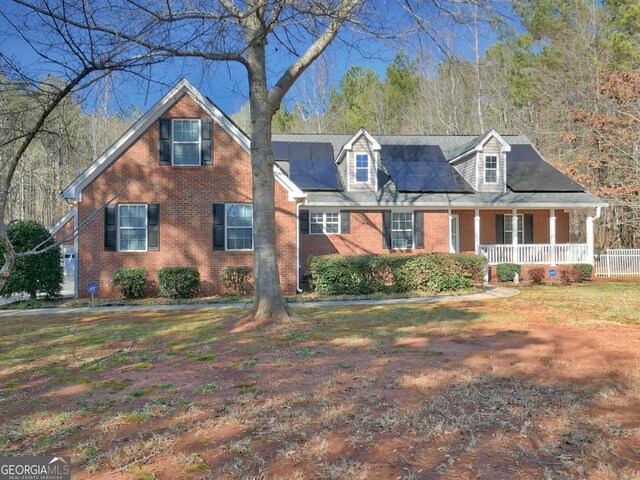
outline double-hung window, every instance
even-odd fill
[[[369,181],[369,156],[366,154],[356,154],[355,175],[355,181],[359,183],[365,183]]]
[[[309,232],[312,234],[336,234],[340,233],[340,214],[336,212],[311,212],[309,218]]]
[[[201,163],[201,125],[199,119],[173,119],[173,165],[182,166],[199,166]]]
[[[498,157],[495,155],[485,155],[484,159],[485,161],[485,166],[484,173],[485,171],[484,179],[485,183],[494,184],[498,182]]]
[[[504,214],[504,244],[511,244],[513,237],[513,230],[512,215],[508,214]],[[524,244],[524,223],[522,214],[517,214],[517,226],[518,244]]]
[[[119,223],[118,227],[119,231],[119,250],[124,251],[147,251],[147,205],[125,204],[118,205],[119,210],[118,215]]]
[[[392,215],[392,220],[391,241],[393,249],[409,249],[413,248],[413,213],[409,212],[405,213],[400,213],[394,212]]]
[[[249,204],[226,204],[226,213],[226,250],[253,250],[253,206]]]

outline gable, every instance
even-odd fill
[[[183,79],[142,116],[112,145],[92,164],[83,172],[66,188],[60,194],[60,198],[74,199],[81,201],[82,191],[88,185],[134,144],[164,115],[173,108],[177,109],[178,116],[193,117],[195,112],[199,117],[210,117],[216,126],[225,132],[233,142],[243,149],[246,153],[250,154],[250,141],[246,134],[225,114],[216,105],[203,95],[187,79]],[[290,199],[303,196],[302,192],[275,167],[274,172],[276,179],[289,193]]]

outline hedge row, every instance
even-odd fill
[[[310,283],[317,293],[327,295],[350,294],[369,294],[381,292],[398,293],[413,291],[440,292],[465,289],[470,288],[473,284],[482,282],[487,268],[486,258],[471,254],[425,254],[403,255],[329,255],[310,258]]]
[[[524,273],[528,280],[536,284],[542,284],[548,277],[548,267],[528,267],[523,273],[520,265],[511,263],[505,263],[496,265],[496,273],[500,282],[509,282],[514,281],[516,273],[522,281]],[[591,279],[593,271],[593,266],[589,264],[574,264],[572,265],[562,265],[555,268],[558,275],[558,281],[565,285],[576,283]]]
[[[193,267],[169,267],[158,270],[158,287],[162,296],[170,298],[191,298],[196,296],[200,289],[200,278],[199,271]],[[144,297],[148,293],[147,270],[143,268],[119,268],[112,274],[112,281],[117,290],[123,297],[131,299]],[[252,269],[246,266],[228,266],[221,271],[221,279],[225,287],[238,295],[246,294],[251,287]]]

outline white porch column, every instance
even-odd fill
[[[594,231],[593,220],[594,220],[592,216],[588,216],[586,220],[586,229],[587,251],[587,262],[593,265],[594,263]]]
[[[451,209],[448,209],[448,227],[449,247],[449,253],[455,253],[455,246],[453,245],[452,238],[452,213]]]
[[[478,255],[481,253],[480,248],[480,211],[479,209],[475,209],[474,226],[474,234],[475,250]]]
[[[551,208],[550,210],[549,225],[550,239],[551,251],[550,253],[551,257],[550,259],[552,267],[556,265],[556,221],[555,208]]]
[[[518,248],[517,250],[518,242],[518,220],[517,209],[513,208],[512,211],[512,259],[513,263],[519,263],[518,254]]]

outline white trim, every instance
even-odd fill
[[[481,152],[489,139],[494,138],[502,145],[502,153],[511,151],[511,146],[493,129],[472,148],[460,154],[449,161],[451,164],[467,156],[472,152]]]
[[[253,214],[253,203],[225,203],[224,228],[225,236],[224,234],[225,247],[224,251],[254,251],[255,241],[254,235]],[[252,235],[251,243],[252,247],[249,249],[244,249],[228,248],[228,228],[238,228],[247,229],[250,227],[243,227],[233,226],[229,227],[227,219],[228,211],[229,207],[233,206],[251,206],[252,210],[251,225],[251,237]]]
[[[177,167],[191,167],[202,166],[202,124],[201,119],[197,118],[171,118],[171,165]],[[190,121],[188,122],[197,121],[198,123],[198,164],[175,164],[175,160],[174,149],[176,143],[181,144],[193,144],[196,142],[183,142],[185,141],[176,142],[174,136],[174,123],[177,121]]]
[[[590,203],[558,204],[559,203],[549,204],[536,203],[528,204],[506,204],[502,205],[496,204],[481,204],[457,205],[450,202],[432,203],[415,202],[413,203],[387,203],[365,202],[360,203],[336,202],[305,202],[305,206],[314,207],[338,208],[347,209],[360,209],[383,208],[387,209],[410,208],[414,208],[419,207],[425,209],[439,210],[449,208],[454,208],[457,210],[471,210],[478,208],[485,210],[507,210],[512,208],[527,209],[541,209],[545,210],[554,207],[560,209],[595,208],[609,206],[605,203],[599,204]]]
[[[371,159],[369,153],[358,153],[354,152],[354,183],[359,184],[366,184],[370,183],[370,179]],[[358,160],[358,156],[362,156],[366,157],[367,161],[367,165],[365,169],[365,167],[358,167],[357,164]],[[366,170],[367,175],[367,179],[363,181],[358,179],[357,174],[359,170]]]
[[[499,183],[500,173],[500,154],[486,154],[482,153],[483,163],[483,184],[488,185],[496,185]],[[494,157],[496,164],[495,170],[496,176],[496,182],[488,182],[486,176],[487,170],[487,157]],[[492,168],[488,170],[493,170]]]
[[[75,267],[74,290],[74,297],[77,298],[79,294],[79,237],[78,233],[79,223],[79,218],[78,207],[77,205],[73,207],[75,211],[74,218],[74,230],[76,233],[74,237],[75,261]]]
[[[120,252],[130,253],[141,252],[148,252],[148,205],[146,204],[127,203],[117,204],[117,227],[116,231],[117,235],[117,251]],[[137,207],[141,206],[145,207],[145,224],[144,228],[145,232],[145,248],[141,250],[121,250],[121,228],[133,230],[141,230],[143,227],[121,227],[120,222],[121,218],[121,214],[120,209],[124,206],[133,206]]]
[[[126,132],[59,194],[60,198],[74,199],[81,201],[83,189],[105,170],[114,161],[118,158],[167,110],[185,94],[190,95],[209,115],[226,132],[249,154],[251,153],[251,143],[249,138],[232,120],[204,95],[187,79],[183,78],[163,97],[138,119]],[[289,200],[294,201],[295,198],[304,198],[305,194],[287,178],[279,167],[274,166],[274,173],[276,180],[289,192]]]
[[[336,159],[336,163],[340,163],[346,152],[353,150],[353,145],[363,134],[372,146],[372,150],[377,151],[381,150],[381,146],[377,140],[362,126],[343,146],[340,151]]]
[[[309,211],[308,229],[309,235],[337,235],[341,234],[341,224],[342,216],[340,211]],[[327,214],[338,214],[338,232],[326,232],[327,220]],[[311,227],[312,223],[311,219],[313,214],[317,215],[322,213],[322,223],[320,224],[322,227],[322,232],[313,232]],[[331,222],[332,225],[335,222]]]
[[[391,213],[390,237],[391,242],[390,249],[393,250],[405,251],[408,250],[415,250],[415,211],[402,211],[392,210]],[[410,247],[403,248],[395,247],[394,244],[393,231],[394,233],[393,222],[394,222],[393,217],[396,214],[407,214],[408,212],[411,216],[411,229],[412,239]],[[401,231],[405,232],[410,230],[395,230],[397,231]]]
[[[51,236],[56,235],[60,229],[64,227],[74,216],[76,212],[77,207],[73,206],[56,224],[54,224],[49,231]]]
[[[460,219],[459,214],[453,214],[449,211],[449,237],[450,253],[456,253],[460,252]],[[454,219],[456,224],[457,229],[456,230],[456,240],[455,245],[452,241]]]

